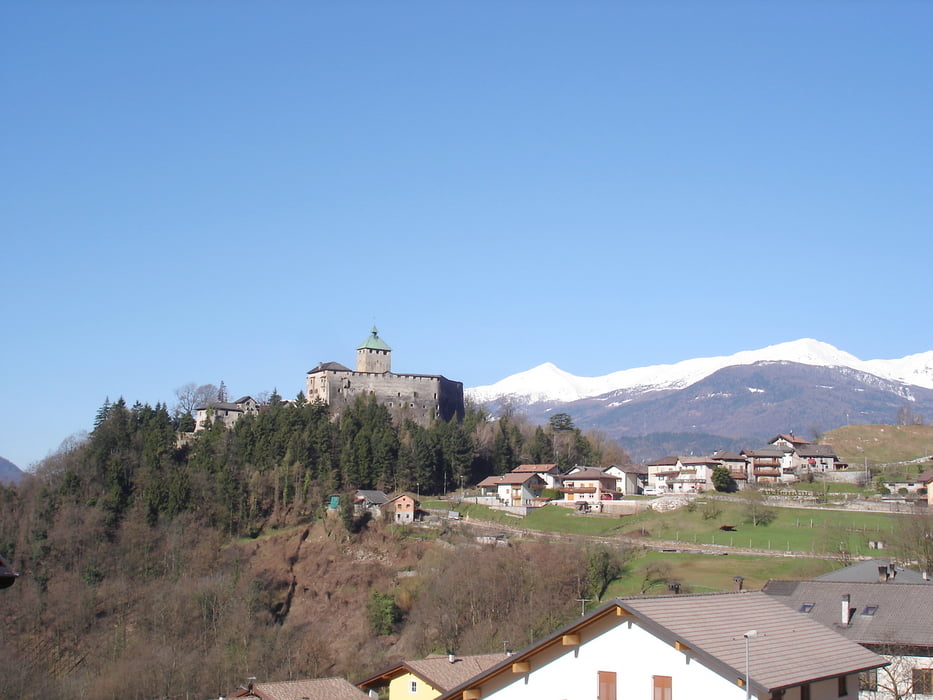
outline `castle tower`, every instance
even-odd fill
[[[386,373],[391,371],[391,349],[378,335],[376,327],[374,326],[369,337],[357,348],[357,358],[356,371],[368,373]]]

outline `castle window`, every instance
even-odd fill
[[[413,392],[413,397],[416,398],[418,397],[418,393],[416,392],[417,391]]]

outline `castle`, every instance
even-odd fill
[[[436,418],[447,421],[453,418],[462,419],[464,412],[463,383],[450,380],[440,375],[396,374],[391,371],[391,349],[378,335],[376,327],[357,349],[356,370],[352,370],[336,362],[321,363],[306,374],[306,396],[309,401],[320,400],[332,407],[335,413],[339,413],[360,395],[374,395],[377,401],[385,405],[396,420],[410,418],[425,427]]]

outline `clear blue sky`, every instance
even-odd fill
[[[863,359],[892,358],[933,349],[931,274],[933,205],[933,5],[927,2],[611,2],[487,1],[223,2],[219,1],[44,2],[0,3],[0,222],[3,240],[0,454],[25,468],[91,423],[104,398],[174,403],[174,390],[187,382],[226,384],[234,396],[272,390],[292,398],[303,386],[305,372],[322,360],[353,364],[355,348],[376,322],[399,371],[440,373],[475,387],[550,360],[578,376],[734,352],[804,337],[821,339]]]

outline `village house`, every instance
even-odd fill
[[[750,481],[755,484],[762,485],[774,485],[797,480],[792,464],[793,447],[766,447],[755,450],[743,450],[740,454],[749,462]]]
[[[812,620],[804,618],[760,591],[739,593],[617,598],[445,693],[440,700],[534,700],[567,698],[685,700],[739,700],[746,698],[796,700],[828,700],[853,696],[857,692],[859,675],[886,665],[885,659]]]
[[[536,499],[540,498],[541,492],[546,486],[544,480],[534,472],[522,473],[510,472],[499,476],[491,476],[484,479],[477,485],[482,495],[488,497],[493,497],[502,505],[513,507],[529,507],[535,505]]]
[[[746,458],[739,454],[725,450],[720,450],[711,455],[711,458],[729,470],[730,477],[735,483],[737,489],[741,490],[748,487],[748,462]]]
[[[921,578],[917,583],[906,583],[907,575],[891,575],[895,568],[876,562],[874,568],[875,581],[870,582],[846,580],[769,581],[762,591],[786,606],[801,618],[814,620],[852,641],[885,657],[890,663],[883,668],[865,670],[860,677],[859,696],[862,700],[900,700],[906,697],[933,697],[933,585]]]
[[[437,654],[421,659],[401,662],[357,682],[356,686],[365,691],[376,692],[388,688],[388,700],[431,700],[502,661],[509,656],[506,652],[492,654],[469,656],[461,656],[450,654],[441,655]]]
[[[261,406],[256,400],[249,396],[244,396],[233,402],[215,402],[195,408],[195,432],[202,430],[210,423],[221,422],[227,428],[232,428],[239,419],[245,415],[257,415]]]
[[[608,467],[587,467],[578,465],[571,468],[561,479],[565,480],[586,469],[596,469],[615,479],[615,489],[621,496],[641,494],[647,483],[647,468],[643,465],[612,465]]]
[[[560,475],[560,471],[557,464],[523,464],[510,471],[511,473],[522,474],[533,473],[538,475],[544,482],[547,488],[555,488],[559,485]]]
[[[416,498],[410,494],[404,493],[387,500],[381,507],[383,513],[387,520],[398,525],[413,523],[416,518],[420,504]]]
[[[617,478],[598,468],[586,467],[564,476],[558,489],[563,495],[563,502],[578,503],[582,502],[592,505],[604,501],[619,500],[622,495],[617,489]]]
[[[679,475],[679,458],[676,456],[667,456],[654,461],[647,463],[647,484],[646,493],[657,494],[666,493],[671,490],[669,483]]]
[[[381,518],[383,514],[382,508],[389,500],[388,496],[382,491],[378,490],[370,490],[358,489],[353,496],[354,513],[357,517],[368,513],[374,517]]]

